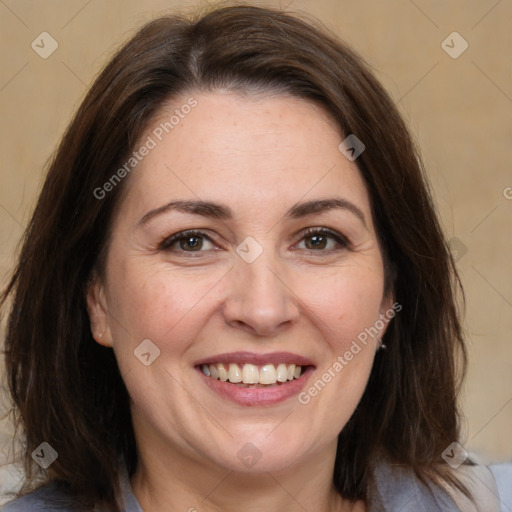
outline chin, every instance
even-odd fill
[[[211,454],[216,463],[231,471],[243,473],[253,473],[276,472],[282,471],[300,462],[306,456],[307,448],[304,443],[305,435],[285,433],[280,435],[275,432],[268,434],[273,429],[265,429],[264,433],[260,430],[253,436],[249,435],[235,436],[226,448],[219,450],[225,455],[219,460],[219,451]]]

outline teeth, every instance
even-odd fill
[[[278,365],[276,374],[276,378],[278,382],[286,382],[287,380],[287,376],[288,374],[286,364],[282,363]]]
[[[238,365],[236,364],[229,364],[229,367],[228,378],[231,383],[237,383],[242,382],[242,373]]]
[[[301,365],[279,363],[277,367],[273,364],[267,364],[260,367],[252,364],[244,364],[241,369],[238,364],[234,363],[226,364],[221,363],[219,364],[202,365],[201,369],[206,376],[223,381],[228,381],[232,383],[274,385],[278,382],[282,383],[300,378],[302,371]]]
[[[264,366],[263,366],[260,371],[259,382],[262,384],[275,384],[276,382],[276,370],[274,365],[272,364],[268,364]]]
[[[259,382],[259,374],[257,366],[250,364],[246,364],[243,366],[242,373],[242,381],[245,383],[250,384],[254,384]]]
[[[221,381],[225,381],[224,382],[228,380],[228,372],[225,368],[223,364],[218,364],[220,365],[216,365],[217,366],[218,373]],[[215,365],[211,365],[211,366],[215,366]]]

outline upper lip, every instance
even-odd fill
[[[309,359],[300,355],[288,352],[275,352],[263,354],[248,352],[232,352],[230,353],[224,353],[202,358],[194,363],[195,366],[200,366],[206,364],[230,363],[259,365],[272,364],[276,365],[281,363],[288,364],[294,364],[302,366],[312,366],[313,362]]]

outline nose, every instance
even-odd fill
[[[248,263],[241,258],[235,263],[235,267],[230,274],[230,282],[228,295],[224,303],[223,312],[226,324],[232,327],[244,330],[255,336],[271,337],[294,324],[299,319],[299,301],[293,290],[287,282],[279,265],[270,258],[264,257],[265,251],[259,258],[252,263]]]

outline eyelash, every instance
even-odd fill
[[[349,240],[339,233],[336,232],[327,228],[309,228],[301,233],[301,238],[299,242],[312,235],[322,235],[332,239],[338,244],[338,247],[324,250],[322,249],[304,249],[310,252],[329,254],[338,250],[349,248],[350,244]],[[173,245],[181,240],[193,237],[203,238],[214,244],[216,243],[204,232],[197,230],[186,230],[175,234],[162,240],[162,241],[159,245],[159,249],[165,251],[171,251]],[[186,253],[197,253],[206,252],[201,250],[195,251],[190,251],[180,250],[177,252]]]

